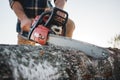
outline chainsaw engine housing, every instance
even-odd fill
[[[47,38],[48,38],[48,34],[52,34],[65,36],[66,28],[66,23],[68,19],[68,15],[67,12],[64,11],[60,9],[55,7],[51,12],[43,12],[41,15],[37,16],[33,22],[32,27],[31,25],[31,30],[30,30],[28,35],[28,39],[33,41],[42,45],[46,44]],[[63,13],[64,15],[65,16],[61,16],[57,13]]]

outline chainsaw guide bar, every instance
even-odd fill
[[[50,34],[49,35],[48,41],[47,39],[48,44],[52,44],[58,46],[72,48],[76,49],[81,51],[87,55],[95,59],[105,59],[109,57],[109,51],[106,49],[92,44],[80,41],[76,40],[66,37],[59,36]]]

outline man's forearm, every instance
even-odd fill
[[[55,0],[55,6],[58,8],[63,9],[65,5],[66,1],[67,0]]]
[[[21,4],[17,1],[15,1],[12,7],[12,8],[20,21],[28,17],[26,15]]]

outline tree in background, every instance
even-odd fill
[[[113,48],[119,48],[120,50],[120,34],[119,34],[115,35],[115,36],[111,41],[110,43],[112,44]]]

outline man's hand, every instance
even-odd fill
[[[27,31],[27,33],[30,29],[32,23],[32,19],[29,19],[26,15],[22,6],[19,2],[20,1],[15,1],[12,7],[12,8],[16,14],[19,20],[20,20],[21,26],[22,31]]]
[[[28,18],[26,18],[20,21],[21,23],[21,27],[22,31],[26,31],[26,32],[30,31],[30,28],[32,24],[32,20]]]

